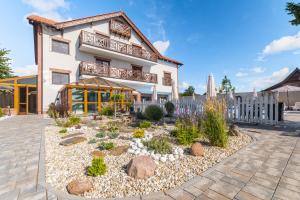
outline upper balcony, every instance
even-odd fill
[[[133,63],[140,64],[145,64],[145,61],[151,64],[156,63],[157,61],[157,55],[154,53],[138,47],[115,40],[111,39],[108,37],[98,34],[85,31],[82,30],[80,36],[80,49],[87,52],[97,54],[97,53],[101,54],[105,54],[108,56],[117,58],[129,61]]]
[[[157,83],[157,74],[148,73],[137,70],[126,69],[124,68],[119,68],[106,65],[89,62],[84,62],[84,61],[80,63],[79,67],[79,71],[80,75],[88,75],[104,77],[121,79],[134,81],[138,81],[150,83]]]

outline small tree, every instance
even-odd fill
[[[114,118],[116,118],[116,111],[117,107],[116,106],[116,102],[120,102],[121,101],[125,98],[124,95],[120,94],[113,94],[110,98],[114,103]]]
[[[193,96],[193,95],[195,92],[195,88],[192,86],[190,86],[186,89],[185,90],[181,95],[182,96]]]
[[[13,76],[11,66],[10,68],[10,64],[9,62],[11,59],[6,56],[8,55],[10,51],[5,49],[0,49],[0,79],[8,78]]]
[[[289,21],[292,25],[296,25],[296,26],[300,24],[300,3],[296,3],[288,2],[286,6],[286,11],[287,11],[289,15],[293,15],[294,17],[294,19],[290,21]]]
[[[219,89],[219,93],[224,93],[226,94],[230,92],[230,91],[234,91],[235,90],[235,86],[234,88],[231,84],[230,78],[229,80],[226,75],[225,76],[222,81],[220,91]]]

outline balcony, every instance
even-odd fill
[[[141,48],[139,48],[133,45],[128,44],[115,40],[111,39],[108,37],[93,33],[85,31],[81,31],[80,38],[80,48],[85,49],[81,47],[84,45],[88,45],[94,47],[96,47],[99,51],[99,49],[108,50],[111,52],[121,53],[119,54],[124,55],[129,56],[131,57],[145,60],[153,62],[157,62],[157,55],[154,53]],[[125,58],[124,56],[122,57]]]
[[[135,81],[138,81],[150,83],[157,83],[157,74],[148,73],[136,70],[126,69],[122,68],[118,68],[106,65],[93,63],[91,62],[81,62],[79,66],[79,69],[80,75],[88,75],[104,77],[120,79]]]
[[[163,77],[162,80],[163,85],[166,86],[172,86],[172,79],[170,78]]]

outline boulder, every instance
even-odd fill
[[[229,135],[232,136],[239,136],[240,134],[239,130],[237,125],[233,124],[231,124],[229,128]]]
[[[197,142],[193,144],[192,143],[191,150],[191,154],[194,156],[204,156],[204,150],[201,144]]]
[[[60,138],[64,139],[69,138],[81,135],[85,134],[83,133],[75,133],[73,134],[69,134]]]
[[[154,173],[156,166],[155,162],[148,156],[139,156],[132,159],[127,166],[127,171],[128,175],[137,179],[144,179],[154,175]]]
[[[124,145],[122,146],[118,146],[113,149],[110,151],[110,155],[117,156],[118,156],[126,152],[127,152],[127,151],[129,147],[128,145]]]
[[[92,183],[86,180],[74,180],[70,182],[67,186],[67,191],[71,194],[76,195],[80,195],[85,193],[86,192],[90,191],[93,187]]]
[[[91,151],[91,155],[96,158],[104,157],[105,155],[102,151],[96,150],[92,152]]]
[[[85,137],[80,137],[81,136],[77,137],[74,137],[64,140],[61,142],[60,141],[60,145],[65,146],[69,146],[80,143],[87,140]]]

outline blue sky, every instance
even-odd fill
[[[285,9],[286,1],[282,0],[162,0],[72,0],[11,0],[5,2],[5,6],[0,6],[0,14],[1,18],[0,25],[0,48],[11,49],[12,67],[18,75],[34,73],[33,35],[32,28],[25,19],[28,14],[33,13],[60,20],[71,19],[119,10],[123,10],[158,49],[167,56],[179,60],[185,64],[180,69],[180,85],[182,90],[189,85],[193,85],[200,94],[204,92],[208,74],[212,72],[218,86],[225,74],[228,76],[238,91],[251,91],[255,88],[259,90],[279,81],[295,68],[300,66],[300,28],[289,24],[291,17],[286,14]]]

